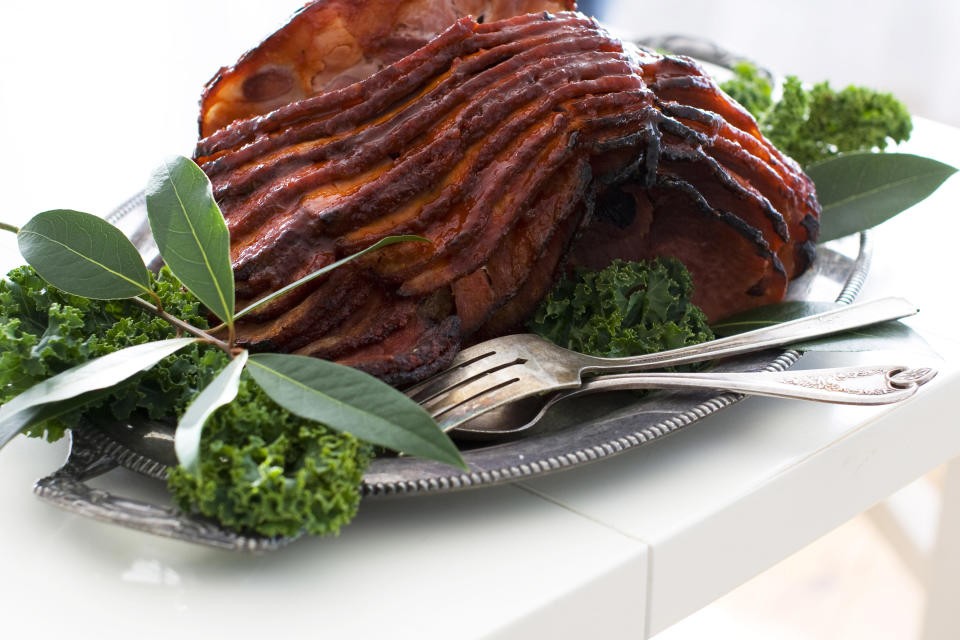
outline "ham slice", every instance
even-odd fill
[[[444,367],[463,344],[515,330],[532,312],[566,266],[578,264],[600,269],[615,258],[677,257],[690,268],[696,289],[694,300],[714,319],[782,298],[788,282],[810,265],[820,212],[810,180],[761,135],[753,119],[692,62],[637,49],[614,38],[589,17],[565,9],[572,3],[548,0],[329,1],[310,4],[286,26],[212,81],[204,96],[196,160],[209,176],[231,233],[231,253],[241,306],[391,234],[420,234],[431,242],[397,244],[366,256],[278,300],[238,324],[239,339],[252,347],[325,357],[361,368],[396,385],[410,384]]]

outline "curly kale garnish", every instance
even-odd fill
[[[899,143],[909,139],[912,129],[910,116],[904,104],[890,94],[851,85],[839,91],[832,89],[827,81],[805,90],[797,77],[789,76],[785,79],[780,100],[772,103],[770,82],[750,63],[740,62],[734,68],[734,78],[722,84],[722,88],[755,116],[764,135],[782,151],[804,166],[841,153],[861,151],[884,150],[890,142]]]
[[[0,287],[0,449],[23,431],[55,441],[67,429],[81,424],[93,426],[148,417],[176,421],[173,446],[179,466],[195,477],[193,486],[172,481],[183,507],[219,518],[225,526],[272,535],[334,532],[355,512],[362,471],[369,459],[369,447],[357,438],[467,470],[462,455],[430,415],[404,394],[365,373],[338,363],[291,354],[251,354],[237,342],[236,319],[358,257],[399,242],[430,242],[418,235],[388,236],[355,253],[318,268],[237,311],[228,230],[206,174],[192,159],[181,156],[165,160],[153,173],[145,193],[150,228],[165,230],[154,237],[163,262],[172,268],[157,279],[150,275],[136,246],[116,227],[92,214],[66,209],[40,212],[20,228],[4,223],[1,229],[17,233],[20,252],[31,267],[15,270]],[[219,409],[225,419],[204,444],[204,426]],[[222,320],[222,326],[207,332],[206,311]],[[243,381],[246,404],[234,404]]]
[[[573,278],[565,278],[543,302],[528,325],[530,330],[564,347],[583,353],[607,357],[618,357],[650,353],[700,343],[714,338],[700,309],[690,302],[693,287],[689,272],[677,259],[662,258],[649,263],[617,261],[599,272],[578,268]]]
[[[734,77],[720,85],[725,92],[758,119],[769,110],[773,103],[772,94],[772,86],[768,78],[752,63],[745,61],[739,61],[733,67]]]
[[[224,526],[265,535],[294,535],[304,530],[314,534],[336,533],[357,511],[361,476],[371,457],[371,447],[350,435],[330,430],[321,424],[296,417],[275,404],[253,382],[244,377],[237,400],[217,411],[208,423],[202,439],[198,476],[193,476],[180,467],[171,470],[170,489],[183,509],[217,518]],[[102,301],[73,296],[48,285],[29,266],[12,270],[6,280],[0,280],[0,405],[34,384],[88,360],[135,344],[174,337],[177,329],[129,301]],[[110,390],[110,394],[68,415],[35,426],[26,434],[55,440],[84,420],[94,424],[109,420],[126,420],[139,413],[156,419],[177,419],[200,390],[227,364],[228,356],[216,347],[201,343],[189,346]],[[152,284],[167,311],[202,329],[208,325],[199,302],[164,268]]]
[[[168,486],[178,504],[183,510],[212,517],[225,526],[240,531],[250,531],[269,536],[294,536],[303,531],[315,535],[335,533],[355,515],[360,499],[359,486],[363,473],[373,454],[373,447],[348,434],[336,432],[318,423],[296,417],[275,404],[248,376],[243,376],[236,401],[217,410],[206,424],[201,442],[199,472],[195,475],[180,467],[171,470]]]
[[[805,91],[796,77],[790,76],[785,81],[783,99],[771,109],[761,122],[762,130],[773,143],[803,166],[845,152],[883,150],[890,142],[899,143],[909,139],[913,123],[905,106],[892,95],[850,85],[841,91],[835,91],[825,82],[815,85],[810,91]]]
[[[23,266],[10,271],[6,280],[0,280],[0,404],[5,403],[34,384],[89,360],[136,344],[176,337],[176,328],[127,300],[103,301],[74,296],[48,285],[31,267]],[[65,429],[75,426],[83,415],[124,420],[140,409],[155,419],[180,414],[194,394],[209,382],[212,360],[222,359],[211,346],[197,344],[114,387],[108,396],[71,414],[34,426],[27,435],[44,436],[51,442],[62,437]],[[163,270],[152,284],[167,310],[198,327],[208,326],[199,303],[167,270]]]

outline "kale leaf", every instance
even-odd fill
[[[245,373],[242,377],[237,399],[216,411],[205,425],[200,448],[199,471],[195,476],[181,467],[170,470],[168,486],[181,509],[214,518],[228,528],[270,536],[294,536],[303,531],[315,535],[334,534],[355,515],[360,499],[359,486],[365,469],[373,455],[373,447],[348,434],[334,431],[318,423],[294,416],[274,403]]]
[[[529,330],[561,346],[583,353],[607,357],[619,357],[644,354],[700,343],[714,338],[703,312],[689,300],[694,290],[690,274],[680,261],[669,258],[660,258],[649,263],[617,261],[599,272],[578,268],[572,278],[564,278],[541,304],[528,325]]]
[[[108,301],[93,300],[68,294],[48,285],[31,267],[23,266],[12,270],[5,280],[0,280],[0,405],[37,383],[89,360],[132,345],[175,337],[176,328],[127,300]],[[197,391],[209,381],[211,368],[221,356],[211,347],[197,343],[115,387],[110,394],[65,416],[35,426],[26,433],[55,441],[84,416],[123,420],[139,409],[155,418],[178,415]],[[166,309],[184,320],[202,328],[207,326],[200,304],[168,271],[163,270],[153,284]]]
[[[752,63],[741,62],[733,67],[734,77],[720,85],[724,90],[747,109],[757,120],[764,135],[776,146],[803,166],[845,152],[884,150],[889,142],[899,143],[909,139],[912,129],[911,118],[904,104],[890,94],[851,85],[839,91],[832,89],[827,81],[806,90],[796,76],[785,77],[781,98],[775,102],[771,98],[771,85]]]
[[[796,77],[790,76],[785,81],[783,99],[773,106],[761,122],[762,131],[779,148],[803,166],[845,152],[883,150],[889,142],[899,143],[909,139],[912,129],[912,122],[906,107],[892,95],[850,85],[841,91],[834,91],[826,81],[805,92]]]
[[[772,85],[766,76],[759,71],[755,64],[745,61],[738,61],[733,67],[734,77],[724,82],[720,86],[725,92],[758,119],[773,106],[772,92]]]
[[[304,530],[313,534],[334,533],[354,516],[360,499],[359,484],[372,455],[372,447],[351,436],[295,416],[275,404],[245,375],[236,401],[218,410],[207,423],[201,443],[200,471],[197,477],[178,467],[170,471],[169,488],[183,509],[216,518],[226,527],[266,535],[295,535]],[[28,266],[16,268],[0,284],[0,405],[34,384],[85,361],[132,345],[176,336],[176,328],[129,301],[102,301],[73,296],[48,285]],[[66,416],[34,427],[26,434],[55,440],[84,419],[92,423],[127,419],[138,413],[157,419],[177,419],[193,398],[227,363],[227,355],[216,347],[199,343],[186,348],[116,387],[105,397]],[[202,305],[166,268],[152,283],[168,312],[202,329],[208,326]]]

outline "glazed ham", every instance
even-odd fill
[[[323,0],[306,5],[286,25],[244,56],[233,67],[221,69],[208,84],[201,101],[200,134],[206,136],[237,119],[263,114],[273,109],[319,93],[343,87],[368,77],[416,50],[464,16],[473,16],[477,22],[491,22],[528,13],[569,10],[575,7],[575,0]]]
[[[412,18],[423,2],[364,3],[335,0],[310,5],[287,26],[210,84],[204,102],[196,159],[211,180],[229,227],[240,307],[389,235],[416,234],[431,240],[388,246],[292,292],[244,319],[238,326],[240,339],[250,347],[313,355],[356,366],[397,385],[415,382],[445,367],[463,344],[517,329],[547,293],[566,264],[601,268],[614,258],[678,257],[692,270],[696,300],[712,319],[783,298],[788,281],[812,261],[819,211],[810,179],[760,135],[754,120],[691,61],[628,47],[581,14],[570,12],[528,14],[495,20],[501,13],[555,2],[440,2],[455,15],[458,6],[483,5],[484,23],[464,16],[423,44],[438,22]],[[330,48],[320,40],[348,24],[359,51],[333,73],[329,58],[292,55],[290,42],[313,42],[319,52]],[[261,82],[265,60],[288,73],[287,93],[259,101],[228,100],[233,88]],[[383,23],[343,19],[350,7],[393,6]],[[394,45],[396,33],[421,35],[402,40],[410,52]]]

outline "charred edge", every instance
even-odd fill
[[[807,231],[807,240],[810,242],[815,244],[819,237],[820,227],[819,220],[811,214],[807,214],[801,221],[801,226]]]
[[[640,175],[640,183],[642,187],[648,188],[655,184],[656,178],[656,174],[660,161],[660,155],[662,147],[662,134],[654,119],[647,123],[648,139],[642,173]]]
[[[795,271],[795,277],[805,272],[813,263],[816,257],[816,246],[815,242],[809,240],[798,244],[796,248]]]
[[[661,78],[650,84],[651,89],[656,93],[663,91],[678,90],[709,90],[713,95],[715,86],[709,78],[699,75],[686,75],[684,76],[678,76]]]
[[[655,103],[662,110],[658,117],[658,125],[661,131],[676,136],[688,144],[692,145],[703,146],[709,143],[708,137],[662,112],[663,105],[659,100]]]
[[[658,62],[660,66],[673,65],[675,71],[679,71],[686,74],[695,73],[699,75],[702,71],[698,64],[694,62],[691,58],[677,54],[657,54],[662,55],[662,59]]]
[[[664,158],[671,160],[683,162],[705,162],[712,174],[726,190],[736,197],[750,200],[756,204],[770,223],[775,233],[786,243],[790,240],[788,225],[782,214],[772,206],[768,199],[758,191],[753,193],[731,177],[725,168],[714,158],[710,156],[700,149],[687,148],[682,150],[675,145],[664,145],[662,153]]]
[[[662,103],[661,108],[664,113],[674,118],[680,118],[693,121],[716,129],[718,126],[718,116],[704,110],[689,105],[685,105],[674,103]]]
[[[399,388],[413,384],[447,368],[453,360],[460,348],[460,338],[459,317],[450,316],[442,321],[436,332],[427,332],[429,345],[424,346],[422,341],[410,352],[397,357],[362,362],[351,363],[352,366],[378,378],[387,384]]]
[[[775,270],[786,275],[782,263],[770,249],[768,244],[760,231],[742,220],[733,213],[713,208],[709,203],[695,187],[686,181],[669,177],[663,176],[658,178],[657,186],[664,188],[676,190],[688,196],[700,213],[722,221],[754,245],[757,255],[770,261]]]

